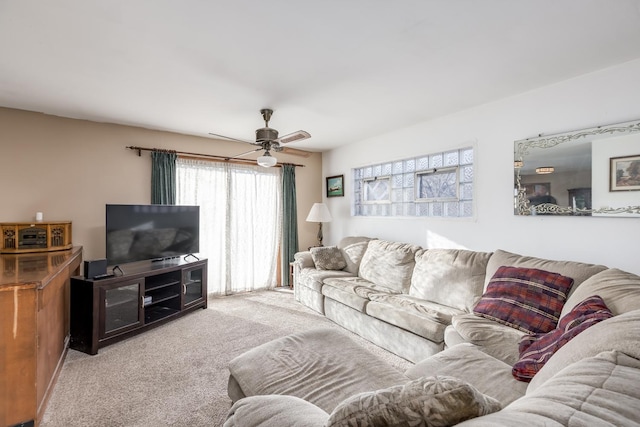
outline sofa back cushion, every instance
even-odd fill
[[[380,240],[371,240],[361,262],[359,276],[371,282],[398,292],[407,293],[411,283],[411,278],[415,263],[415,254],[421,248],[416,245]]]
[[[485,289],[493,276],[501,266],[509,266],[534,268],[560,274],[572,278],[574,283],[572,289],[573,290],[588,278],[608,268],[603,265],[598,265],[569,261],[558,261],[520,255],[502,250],[496,250],[492,255],[487,265],[487,269],[485,279]]]
[[[527,390],[527,394],[534,392],[564,368],[583,359],[595,356],[604,351],[617,350],[635,358],[640,359],[640,320],[640,310],[635,310],[600,322],[592,326],[575,337],[555,352],[551,357],[532,379]]]
[[[614,268],[611,268],[598,273],[584,281],[581,285],[574,290],[563,308],[561,316],[565,315],[570,311],[581,301],[590,296],[597,295],[601,297],[614,315],[620,314],[635,310],[640,309],[640,276]]]
[[[487,264],[492,253],[453,249],[431,249],[417,251],[415,258],[415,266],[408,295],[465,311],[469,313],[482,294]]]
[[[498,412],[462,423],[459,427],[488,426],[601,426],[634,427],[640,425],[640,390],[637,379],[640,375],[640,361],[616,351],[608,351],[580,361],[565,368],[537,390],[515,401]]]
[[[347,266],[343,269],[357,276],[361,261],[368,246],[369,241],[373,239],[372,238],[361,236],[349,236],[342,239],[337,246],[341,251]]]

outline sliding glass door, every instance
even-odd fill
[[[208,276],[209,292],[215,294],[223,294],[276,287],[277,283],[277,264],[281,223],[280,168],[264,168],[257,166],[231,164],[198,160],[177,159],[177,204],[197,205],[201,206],[200,231],[200,250],[209,260]]]

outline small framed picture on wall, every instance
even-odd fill
[[[326,197],[340,197],[344,196],[344,175],[339,175],[326,178]]]
[[[610,158],[610,191],[629,191],[640,190],[640,155],[635,155],[631,156]]]

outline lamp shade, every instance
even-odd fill
[[[271,167],[276,165],[277,161],[276,157],[271,156],[269,152],[265,152],[263,156],[258,157],[257,160],[258,165],[262,166],[263,167]]]
[[[329,222],[333,219],[327,207],[324,203],[314,203],[306,219],[307,222]]]

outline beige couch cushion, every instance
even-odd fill
[[[457,332],[465,341],[476,345],[482,347],[485,352],[512,366],[519,358],[518,344],[525,333],[509,326],[501,324],[492,320],[472,314],[465,314],[452,317],[452,324]]]
[[[389,288],[402,293],[407,293],[409,289],[411,281],[411,277],[415,263],[415,254],[421,248],[415,245],[379,240],[371,240],[360,265],[359,276],[375,284]]]
[[[409,295],[465,311],[469,313],[482,294],[483,290],[486,267],[492,253],[452,249],[431,249],[417,251],[415,258],[416,263],[411,280]]]
[[[338,244],[337,247],[341,250],[343,257],[347,264],[345,270],[355,275],[359,274],[358,273],[361,261],[367,249],[369,241],[373,239],[362,236],[351,236],[343,238]]]
[[[321,292],[324,280],[328,278],[341,277],[353,277],[353,274],[347,271],[337,270],[318,270],[315,268],[304,268],[299,271],[296,286],[303,286],[312,289],[317,292]]]
[[[445,348],[449,348],[459,344],[464,344],[469,343],[458,333],[453,325],[448,325],[445,329],[444,336],[444,340]]]
[[[358,277],[348,277],[346,278],[330,278],[325,280],[322,289],[322,294],[326,297],[332,299],[357,310],[361,312],[365,312],[365,307],[369,301],[369,297],[373,294],[395,292],[387,288],[372,283],[365,279]]]
[[[248,397],[240,400],[233,405],[228,414],[223,427],[262,427],[285,426],[308,427],[322,427],[330,415],[313,404],[293,396],[279,395],[263,395]]]
[[[560,274],[574,279],[572,291],[576,289],[580,284],[593,275],[608,268],[603,265],[598,265],[569,261],[559,261],[519,255],[502,250],[496,250],[488,261],[484,285],[485,289],[500,266],[508,266],[534,268]]]
[[[294,262],[299,269],[310,268],[315,268],[311,254],[309,251],[304,251],[302,252],[298,252],[294,254]]]
[[[496,399],[504,406],[525,395],[528,384],[514,379],[511,373],[511,366],[487,354],[473,344],[465,343],[447,349],[420,362],[405,371],[405,375],[411,378],[417,378],[427,376],[441,375],[462,378],[481,392]]]
[[[374,294],[370,296],[370,301],[366,306],[365,311],[370,316],[379,319],[437,343],[443,342],[445,328],[450,322],[454,309],[421,300],[405,295]]]
[[[419,298],[404,294],[389,294],[375,293],[368,296],[371,302],[377,302],[399,310],[402,310],[410,313],[414,313],[423,317],[437,321],[446,325],[450,324],[453,316],[465,313],[461,310]]]
[[[640,361],[617,351],[609,351],[580,361],[567,367],[558,373],[537,390],[512,403],[499,412],[459,424],[459,427],[502,426],[598,426],[637,427],[640,423],[640,381]]]
[[[586,330],[575,337],[558,350],[553,355],[533,378],[527,390],[527,395],[544,385],[546,381],[553,377],[565,367],[585,358],[592,357],[602,352],[616,349],[640,360],[640,309],[631,312],[619,315],[596,324]]]
[[[405,384],[381,390],[372,391],[356,395],[340,403],[330,415],[326,427],[382,426],[411,427],[446,426],[454,425],[465,420],[492,413],[501,409],[501,404],[494,399],[483,394],[467,383],[457,378],[436,376],[416,379]]]
[[[335,329],[322,328],[294,334],[277,339],[256,347],[229,361],[229,370],[245,396],[280,394],[295,396],[312,403],[327,412],[331,412],[341,401],[357,393],[390,387],[408,382],[407,377],[350,339],[342,332]]]
[[[598,273],[584,281],[572,294],[566,302],[561,314],[562,317],[569,312],[579,303],[588,297],[595,295],[600,296],[614,315],[620,314],[635,310],[640,309],[640,276],[614,268],[611,268]]]
[[[374,285],[363,279],[356,277],[357,278],[335,279],[327,279],[322,289],[322,294],[326,297],[332,299],[350,307],[360,312],[364,312],[366,306],[369,301],[368,294],[375,291],[368,288],[367,285]]]

